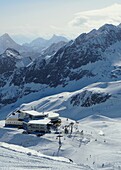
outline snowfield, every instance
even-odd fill
[[[60,170],[64,168],[68,170],[77,170],[75,169],[89,170],[89,168],[87,167],[82,166],[78,166],[75,164],[64,162],[63,163],[63,159],[60,161],[59,161],[52,159],[48,159],[40,156],[34,155],[30,152],[26,153],[25,151],[25,154],[23,148],[21,153],[19,150],[18,152],[15,146],[12,147],[15,149],[11,149],[11,145],[8,145],[6,148],[6,144],[2,144],[2,147],[0,143],[0,169],[5,170],[16,170],[33,169],[41,169],[52,170],[50,169],[56,170]],[[5,147],[3,146],[5,145]]]
[[[63,169],[61,168],[70,169],[81,169],[86,170],[91,169],[98,170],[102,169],[107,170],[121,170],[121,143],[120,145],[121,137],[121,119],[113,119],[109,118],[99,115],[93,115],[81,120],[78,122],[68,119],[62,117],[62,124],[59,130],[62,132],[62,145],[60,149],[59,148],[58,140],[57,135],[52,132],[51,134],[45,134],[44,136],[38,137],[32,134],[26,135],[28,134],[22,134],[22,129],[11,128],[7,128],[3,127],[4,122],[2,121],[0,122],[1,126],[0,133],[1,138],[0,139],[0,164],[3,169],[35,169]],[[71,134],[64,134],[63,127],[71,122],[74,122],[73,133]],[[70,163],[69,158],[71,161]]]
[[[114,82],[103,82],[95,83],[85,87],[80,90],[73,92],[65,92],[50,96],[42,98],[42,99],[34,101],[30,103],[24,104],[23,104],[17,109],[32,110],[30,109],[36,110],[40,112],[47,111],[51,111],[59,113],[61,117],[67,117],[72,119],[77,120],[84,118],[91,115],[98,114],[105,115],[103,116],[115,118],[116,117],[121,117],[121,112],[120,114],[121,107],[120,102],[121,104],[121,81],[116,81]]]
[[[107,170],[121,170],[121,134],[121,121],[120,116],[121,104],[121,81],[117,81],[115,82],[101,82],[90,85],[78,91],[74,92],[66,92],[51,96],[46,97],[36,101],[26,104],[22,104],[18,109],[30,110],[32,109],[36,110],[40,112],[45,111],[50,111],[59,113],[61,117],[62,121],[61,128],[60,126],[59,130],[62,134],[62,145],[60,149],[59,147],[58,134],[53,133],[42,135],[44,136],[38,137],[33,134],[24,134],[22,129],[4,127],[4,121],[0,121],[0,164],[2,169],[58,169],[77,169],[90,170],[88,169],[98,170],[102,169]],[[64,134],[64,126],[69,124],[74,121],[73,134]],[[8,105],[5,109],[6,113],[10,113],[9,112],[15,108]],[[3,113],[3,119],[4,117],[4,111]],[[68,119],[73,118],[74,120]]]

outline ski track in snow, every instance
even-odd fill
[[[61,159],[57,161],[56,158],[54,161],[54,158],[47,158],[33,154],[32,150],[30,150],[31,152],[26,153],[24,150],[24,149],[21,151],[17,151],[17,149],[11,148],[11,145],[8,145],[7,143],[7,147],[5,143],[1,143],[3,144],[0,147],[0,169],[3,170],[13,170],[20,169],[18,170],[27,169],[47,169],[52,170],[50,169],[57,170],[55,169],[60,170],[64,168],[68,169],[66,170],[73,169],[71,170],[82,169],[86,169],[84,170],[90,169],[83,166],[78,166],[78,165],[66,162],[65,163],[65,158],[61,158]],[[16,147],[16,146],[12,146],[13,147],[17,148]]]

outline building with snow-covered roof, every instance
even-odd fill
[[[5,121],[5,126],[9,126],[22,127],[23,126],[23,122],[19,120],[18,115],[16,112],[14,112],[9,115],[7,117]]]
[[[60,125],[61,121],[59,117],[59,114],[58,113],[50,112],[38,112],[34,110],[18,110],[8,115],[5,121],[5,126],[16,126],[20,127],[19,126],[23,127],[23,129],[27,130],[29,132],[37,132],[35,131],[42,132],[40,131],[44,132],[47,132],[49,129],[51,123],[51,126],[56,125]]]
[[[19,116],[19,120],[20,118],[25,119],[26,118],[34,120],[35,119],[40,119],[44,118],[48,116],[48,114],[43,112],[38,112],[34,110],[20,110]]]
[[[51,121],[53,123],[57,122],[59,119],[59,114],[58,113],[50,112],[48,113],[48,117]]]
[[[42,119],[48,116],[48,114],[46,113],[39,112],[32,110],[26,110],[28,111],[22,110],[18,110],[14,112],[13,112],[7,116],[6,120],[5,121],[5,126],[20,126],[21,124],[21,127],[23,123],[26,119],[26,121],[33,120]]]
[[[27,123],[25,129],[28,130],[26,131],[30,133],[35,132],[44,132],[45,133],[49,132],[51,124],[51,123],[50,119],[46,118],[48,119],[35,120],[31,120],[28,122]]]

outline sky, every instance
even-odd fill
[[[97,29],[106,23],[117,25],[121,22],[121,0],[0,0],[0,35],[7,33],[11,35],[15,39],[18,41],[29,41],[37,37],[41,37],[48,38],[55,34],[59,35],[63,35],[71,39],[76,37],[83,32],[87,32],[95,28]]]

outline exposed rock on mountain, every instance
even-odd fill
[[[25,67],[17,67],[9,78],[9,80],[6,84],[3,71],[2,78],[3,85],[2,89],[1,104],[8,103],[4,101],[8,100],[12,101],[11,90],[8,90],[7,96],[5,90],[6,88],[10,89],[14,87],[15,93],[13,93],[16,101],[17,100],[32,92],[40,92],[40,98],[47,95],[65,91],[73,91],[81,88],[92,83],[104,81],[105,82],[109,81],[120,80],[121,78],[121,30],[120,26],[116,26],[107,24],[96,30],[92,30],[91,32],[82,34],[73,41],[69,42],[61,48],[53,55],[47,58],[42,59],[41,57],[37,57],[34,61],[30,63],[25,65]],[[109,96],[107,95],[101,96],[97,94],[98,96],[92,95],[91,99],[91,103],[87,104],[88,102],[88,98],[83,104],[84,106],[89,105],[96,103],[95,98],[96,96],[99,102],[105,101]],[[14,65],[13,68],[17,64],[11,61],[9,62]],[[8,69],[11,69],[11,65]]]
[[[46,55],[46,59],[47,58],[52,55],[53,55],[61,48],[68,43],[64,42],[66,41],[61,41],[57,43],[54,43],[47,48],[42,51],[42,53],[45,57]]]
[[[117,55],[117,58],[121,58],[119,54],[117,54],[119,49],[118,46],[119,46],[121,38],[121,29],[118,27],[110,25],[105,25],[98,30],[94,30],[91,32],[87,34],[83,34],[78,37],[74,42],[70,42],[58,51],[51,59],[47,61],[43,60],[38,63],[38,59],[37,59],[24,71],[25,75],[25,82],[28,83],[33,82],[37,83],[46,84],[50,86],[51,87],[55,87],[59,85],[63,85],[63,86],[67,85],[69,81],[82,79],[84,77],[96,77],[97,80],[101,79],[105,80],[106,77],[110,79],[110,77],[114,75],[111,72],[112,69],[110,63],[114,64],[114,59],[112,59],[112,56]],[[115,48],[115,53],[110,51],[114,49]],[[100,67],[100,71],[98,73],[98,71],[99,66]],[[110,54],[110,59],[109,57]],[[108,71],[108,76],[107,74]],[[14,79],[13,82],[14,84]]]
[[[29,110],[30,109],[34,109],[41,112],[44,110],[45,112],[47,111],[51,111],[59,113],[62,116],[72,118],[78,120],[87,116],[94,115],[104,115],[108,117],[120,117],[121,115],[120,111],[121,107],[120,108],[121,98],[121,81],[118,81],[114,82],[103,82],[92,84],[83,88],[80,90],[73,92],[65,92],[58,94],[42,98],[42,99],[34,101],[30,103],[26,104],[22,104],[19,109]]]
[[[96,92],[91,92],[90,90],[90,92],[86,90],[84,91],[80,94],[76,94],[76,95],[72,97],[71,102],[73,105],[73,106],[77,106],[81,105],[81,107],[88,107],[101,103],[105,102],[105,101],[111,97],[109,94],[98,92],[94,93]],[[81,102],[82,100],[82,104]]]

